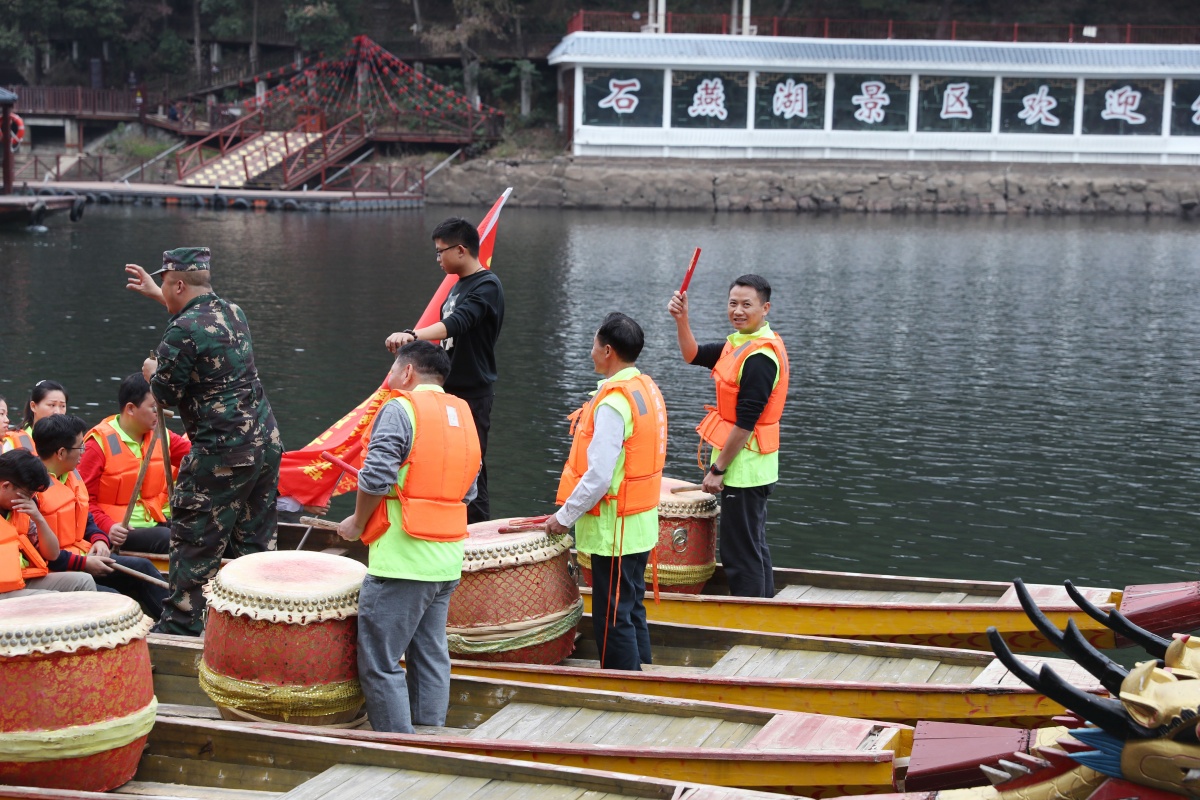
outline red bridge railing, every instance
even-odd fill
[[[179,151],[175,156],[178,179],[180,180],[209,164],[225,156],[229,151],[243,143],[259,136],[265,131],[262,111],[255,111],[245,115],[233,123],[219,130]]]
[[[140,110],[136,100],[135,92],[129,90],[89,89],[81,87],[43,86],[7,86],[9,90],[19,96],[14,110],[22,114],[59,114],[75,116],[97,116],[136,117]]]

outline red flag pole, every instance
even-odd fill
[[[682,283],[680,290],[681,294],[686,293],[689,286],[701,253],[701,248],[696,248]]]

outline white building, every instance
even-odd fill
[[[1200,46],[992,43],[953,41],[843,40],[770,37],[642,33],[576,32],[567,36],[550,54],[549,63],[559,68],[560,126],[569,133],[575,155],[710,158],[807,158],[1200,164]]]

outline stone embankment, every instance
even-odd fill
[[[474,160],[442,171],[427,183],[427,202],[437,204],[490,204],[507,185],[515,188],[509,204],[526,207],[596,209],[673,209],[715,211],[762,211],[1057,215],[1062,214],[1156,215],[1189,216],[1200,202],[1200,169],[1182,166],[1138,166],[1091,164],[1044,164],[786,161],[707,161],[675,159],[606,159],[563,156],[545,160]]]

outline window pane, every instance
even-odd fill
[[[602,126],[649,127],[663,127],[663,94],[664,74],[662,70],[587,68],[584,72],[584,124]]]
[[[1083,134],[1120,135],[1161,135],[1162,127],[1163,99],[1165,85],[1164,81],[1142,80],[1086,80],[1084,87],[1084,107],[1082,129]]]
[[[1171,135],[1200,136],[1200,80],[1174,80],[1173,87]]]
[[[672,72],[671,127],[686,128],[745,128],[747,123],[749,73],[710,72],[692,72],[677,70]]]
[[[922,131],[969,132],[989,132],[991,128],[994,80],[987,78],[959,78],[939,76],[920,76],[919,81],[918,120],[917,130]]]
[[[1002,80],[1002,91],[1000,131],[1011,133],[1030,133],[1073,134],[1076,85],[1075,79],[1049,78],[1045,79],[1011,78]]]
[[[834,99],[833,128],[841,130],[863,130],[908,131],[910,76],[882,75],[838,75],[834,76]]]
[[[824,129],[826,74],[780,73],[757,73],[755,128],[764,129]]]

